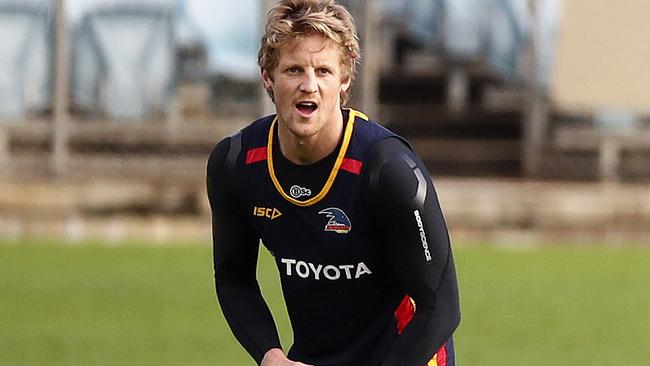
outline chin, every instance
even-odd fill
[[[299,128],[289,128],[289,131],[295,136],[299,138],[308,138],[315,135],[317,132],[315,129],[311,128],[305,128],[302,126],[297,127]]]

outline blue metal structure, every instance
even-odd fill
[[[73,54],[72,83],[72,96],[76,107],[92,113],[102,113],[115,120],[134,120],[143,119],[165,112],[167,103],[173,93],[176,73],[175,56],[174,23],[171,7],[165,5],[140,3],[99,7],[86,13],[75,31]]]
[[[259,69],[257,65],[257,54],[259,46],[259,42],[262,31],[261,27],[263,14],[262,1],[258,0],[240,0],[236,1],[224,0],[185,0],[185,9],[188,15],[197,26],[204,37],[208,55],[208,67],[213,74],[226,76],[234,79],[258,81],[259,75]]]
[[[535,51],[536,68],[536,85],[543,90],[547,90],[551,81],[553,64],[555,57],[555,47],[561,14],[562,0],[539,0],[537,9],[534,20],[539,28],[539,35],[537,39]]]
[[[487,25],[485,30],[487,34],[485,56],[491,71],[499,78],[508,81],[516,79],[519,75],[518,71],[519,59],[529,37],[532,24],[532,20],[528,6],[528,0],[492,0],[489,14],[486,18]]]
[[[406,32],[406,36],[421,48],[432,50],[439,53],[453,63],[466,63],[485,60],[494,76],[505,81],[512,81],[520,78],[519,59],[532,35],[533,26],[537,23],[540,28],[540,35],[537,41],[535,58],[537,66],[538,83],[544,87],[548,86],[553,55],[553,50],[561,0],[538,0],[536,13],[532,15],[528,0],[380,0],[384,23]]]
[[[469,61],[479,58],[484,48],[484,39],[485,20],[486,14],[489,8],[489,2],[484,0],[442,0],[442,22],[441,24],[443,37],[442,48],[445,54],[455,61]]]
[[[417,42],[423,45],[427,48],[432,48],[436,46],[440,39],[440,24],[442,17],[443,2],[440,0],[415,0],[403,5],[403,12],[408,20],[406,27],[407,30]]]
[[[52,102],[52,66],[53,40],[51,36],[52,16],[49,1],[0,1],[0,68],[0,119],[7,120],[22,120],[30,113],[38,113],[50,107]]]

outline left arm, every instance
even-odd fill
[[[389,138],[378,143],[373,150],[364,174],[366,188],[364,201],[383,239],[383,248],[404,290],[415,302],[416,310],[414,317],[391,348],[382,366],[405,365],[424,365],[452,335],[460,320],[458,289],[451,247],[445,221],[429,174],[421,160],[398,138]]]

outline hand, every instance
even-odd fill
[[[273,348],[266,352],[260,366],[312,366],[314,365],[303,364],[305,363],[290,360],[287,358],[282,350],[278,348]]]

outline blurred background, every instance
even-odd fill
[[[541,240],[553,237],[623,241],[650,238],[650,195],[644,187],[650,177],[650,29],[647,20],[650,8],[646,1],[625,0],[614,8],[606,1],[549,0],[377,1],[343,1],[355,15],[363,49],[363,59],[350,104],[409,139],[434,176],[452,229],[458,237],[512,236]],[[263,114],[273,113],[273,106],[260,88],[256,56],[264,15],[273,1],[177,0],[23,0],[0,0],[0,207],[0,236],[9,238],[58,237],[73,241],[88,238],[209,241],[209,220],[203,184],[206,158],[215,142]]]
[[[611,312],[647,313],[650,222],[650,4],[647,0],[341,0],[356,17],[363,57],[349,104],[407,138],[431,172],[454,242],[462,246],[458,258],[469,332],[461,333],[460,353],[471,365],[541,364],[529,349],[514,363],[498,361],[499,354],[521,350],[527,329],[519,321],[538,309],[549,336],[535,335],[540,342],[562,348],[588,333],[601,334],[566,364],[595,364],[608,358],[589,348],[618,352],[608,340],[611,329],[629,329],[612,319],[609,329],[585,326],[556,339],[555,327],[567,310],[590,315],[602,326]],[[138,307],[146,315],[130,317],[137,330],[115,348],[143,345],[143,354],[162,354],[156,359],[126,357],[123,364],[171,364],[192,359],[180,351],[182,346],[212,348],[213,328],[225,335],[220,364],[239,365],[242,354],[220,322],[196,333],[194,326],[215,313],[210,280],[210,214],[205,193],[205,165],[211,148],[219,140],[274,109],[260,85],[256,57],[265,16],[274,0],[0,0],[0,244],[0,290],[7,291],[1,306],[0,357],[1,364],[102,364],[98,360],[117,356],[112,348],[98,350],[84,340],[92,331],[63,333],[52,322],[55,307],[31,308],[43,298],[33,294],[57,292],[43,283],[42,275],[60,285],[98,271],[98,286],[69,287],[60,307],[89,290],[93,296],[86,308],[88,323],[119,295],[130,298],[162,286],[158,305],[129,304],[120,317]],[[199,320],[178,309],[193,309],[169,288],[155,282],[166,275],[181,290],[191,289],[198,262],[206,275],[193,296],[206,296]],[[630,314],[630,348],[638,352],[626,364],[650,357],[647,329]],[[580,244],[577,251],[527,254],[462,248],[463,244],[527,250],[561,244]],[[491,324],[479,316],[495,294],[528,302],[495,312],[504,316]],[[160,309],[185,315],[186,329],[138,323]],[[579,300],[587,298],[572,268],[607,270],[583,276],[595,299],[615,301],[593,309]],[[505,324],[513,326],[506,352],[481,341]],[[488,290],[490,275],[516,269],[511,290]],[[546,299],[522,295],[535,283],[568,302],[539,305]],[[530,268],[548,269],[549,263],[561,263],[545,284]],[[100,342],[120,338],[121,329],[98,327]],[[125,265],[126,257],[153,258],[159,262]],[[150,267],[151,281],[136,286],[144,271],[128,272]],[[27,355],[52,348],[47,362]],[[150,332],[170,331],[164,341],[148,339]],[[45,314],[42,322],[26,326],[33,313]],[[126,275],[122,282],[102,277],[109,273]],[[612,299],[598,294],[618,292],[623,284],[630,286]],[[569,288],[555,288],[569,277],[576,279]],[[105,244],[118,244],[122,251],[107,253]],[[175,311],[167,308],[170,296],[179,300]],[[110,324],[119,316],[109,311],[105,322]],[[611,248],[594,254],[587,247]],[[75,347],[90,349],[89,354],[75,353]],[[74,250],[72,257],[57,257],[67,250]],[[154,252],[150,245],[171,244]],[[17,317],[19,308],[34,311]],[[599,281],[606,281],[612,288],[600,288]],[[188,338],[176,345],[178,333]],[[484,358],[493,349],[497,356]]]
[[[343,1],[356,16],[363,49],[363,60],[350,104],[407,138],[426,162],[438,185],[451,227],[459,235],[522,235],[540,239],[556,234],[610,240],[638,240],[650,237],[650,195],[643,184],[650,176],[650,27],[646,21],[650,8],[646,1],[624,1],[614,10],[607,1],[582,2],[553,0],[375,1]],[[0,235],[7,237],[57,236],[71,241],[89,237],[120,239],[134,237],[209,241],[209,220],[203,185],[205,160],[215,142],[261,115],[273,112],[273,106],[261,91],[256,56],[265,12],[273,1],[138,0],[122,1],[96,0],[0,0],[0,163]]]

